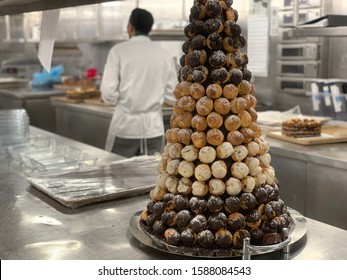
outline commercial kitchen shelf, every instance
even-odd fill
[[[27,12],[47,10],[61,8],[71,7],[83,5],[94,4],[105,2],[114,1],[124,1],[122,0],[48,0],[50,1],[44,0],[0,0],[0,15],[9,15],[23,13]]]

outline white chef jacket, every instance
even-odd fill
[[[173,91],[177,82],[174,61],[171,55],[158,45],[154,43],[146,36],[135,36],[126,41],[112,47],[108,55],[100,87],[102,100],[108,104],[116,105],[109,129],[107,137],[105,149],[111,152],[116,137],[131,139],[142,139],[158,137],[164,135],[164,127],[162,113],[162,105],[164,101],[170,104],[174,103]]]

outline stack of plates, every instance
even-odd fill
[[[15,109],[11,110],[0,110],[0,143],[4,146],[25,142],[29,134],[29,117],[24,109]]]
[[[0,141],[0,161],[3,162],[7,157],[7,152],[5,148],[1,143]]]

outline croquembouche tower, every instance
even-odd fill
[[[257,122],[255,89],[251,81],[251,72],[247,69],[248,57],[243,51],[246,41],[237,22],[239,16],[237,10],[233,8],[233,0],[195,0],[190,11],[190,21],[184,30],[187,40],[182,44],[183,55],[180,60],[181,66],[178,75],[178,83],[174,91],[176,100],[170,122],[170,127],[166,132],[167,143],[157,168],[158,172],[156,186],[150,193],[150,201],[141,214],[141,222],[144,228],[158,238],[171,245],[177,246],[209,248],[242,248],[244,238],[249,237],[253,245],[271,245],[284,241],[282,229],[288,226],[291,220],[289,211],[279,196],[279,189],[269,153],[269,146],[261,137],[261,130]]]

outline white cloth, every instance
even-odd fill
[[[162,113],[162,105],[164,101],[172,105],[174,102],[173,90],[177,82],[174,61],[170,54],[158,45],[150,40],[147,36],[136,36],[125,42],[123,42],[112,47],[108,55],[100,88],[102,98],[105,103],[116,105],[109,129],[105,149],[110,152],[113,147],[115,137],[138,139],[152,138],[164,135],[164,127]]]

